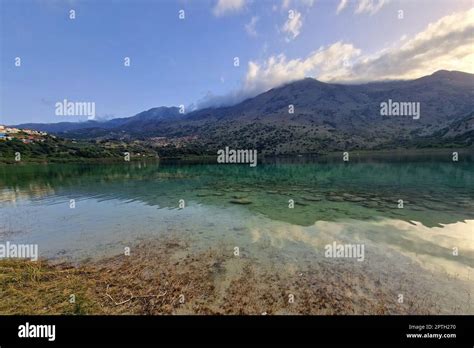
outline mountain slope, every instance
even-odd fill
[[[396,146],[397,142],[406,146],[418,144],[417,139],[432,135],[469,115],[474,109],[474,75],[457,72],[440,71],[432,75],[410,81],[401,81],[355,85],[326,84],[312,79],[304,79],[269,91],[231,107],[200,110],[190,114],[178,122],[161,122],[159,136],[181,136],[194,134],[200,138],[204,147],[221,148],[226,145],[241,148],[249,147],[276,154],[310,152],[317,152],[321,150],[367,149]],[[406,116],[380,116],[380,103],[389,101],[420,102],[420,118],[416,120]],[[289,104],[294,105],[294,114],[287,113]],[[438,137],[440,144],[447,144],[447,138]]]
[[[139,132],[145,129],[152,129],[157,122],[169,119],[170,120],[174,120],[182,116],[177,107],[156,107],[140,113],[134,116],[125,118],[118,118],[100,122],[92,120],[85,122],[63,122],[50,124],[32,123],[27,123],[18,125],[15,127],[39,130],[57,134],[77,131],[94,132],[106,134],[108,130],[113,130],[118,132],[125,131],[134,131]]]
[[[181,116],[175,108],[155,108],[127,119],[117,119],[119,124],[93,125],[80,129],[69,129],[65,132],[59,132],[62,136],[88,138],[129,138],[144,139],[154,136],[171,138],[192,137],[195,144],[210,151],[228,146],[239,148],[255,148],[266,153],[283,154],[356,149],[375,149],[400,145],[406,147],[430,144],[426,146],[441,146],[452,143],[451,138],[464,139],[461,144],[472,144],[471,120],[474,109],[474,75],[462,72],[441,70],[431,75],[408,81],[379,82],[355,85],[330,84],[307,78],[271,90],[232,106],[198,110]],[[410,116],[381,116],[380,104],[390,100],[396,102],[414,102],[420,104],[420,116],[417,120]],[[294,113],[289,113],[290,104],[294,109]]]

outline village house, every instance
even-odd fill
[[[4,125],[0,125],[0,140],[7,140],[6,137],[7,137],[5,131],[5,127]]]
[[[30,143],[36,141],[44,142],[44,137],[48,135],[48,132],[39,131],[28,129],[21,129],[0,125],[0,140],[7,140],[18,139],[25,143]]]
[[[21,130],[17,128],[6,127],[5,129],[5,133],[10,134],[16,134],[20,132]]]

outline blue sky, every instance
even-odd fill
[[[127,117],[156,106],[184,105],[188,108],[223,104],[237,101],[283,83],[308,76],[327,81],[348,83],[395,78],[414,78],[441,69],[473,71],[473,13],[471,1],[435,0],[422,1],[352,0],[347,1],[311,0],[191,0],[187,1],[151,0],[120,1],[0,0],[1,36],[0,123],[49,122],[87,120],[84,116],[56,116],[54,104],[62,100],[95,102],[98,118]],[[124,67],[124,57],[130,57],[131,67]],[[70,9],[76,10],[76,19],[69,19]],[[179,10],[185,10],[185,20],[178,19]],[[21,57],[21,67],[15,67],[15,57]],[[234,67],[234,57],[239,57],[240,67]],[[403,19],[399,18],[399,10],[403,10]]]

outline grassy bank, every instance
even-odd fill
[[[140,160],[151,159],[156,160],[159,155],[155,150],[137,143],[110,142],[86,141],[75,141],[47,136],[40,142],[24,143],[17,139],[0,142],[0,163],[6,164],[25,163],[67,163],[78,162],[91,163],[114,162],[124,161],[125,154],[129,152],[130,160]]]
[[[77,314],[100,313],[100,307],[94,299],[92,288],[96,286],[95,282],[89,280],[90,270],[68,266],[53,266],[44,261],[35,262],[18,260],[1,260],[0,265],[0,314]],[[68,299],[71,294],[75,294],[76,302],[72,305]]]
[[[398,159],[409,160],[410,158],[423,157],[450,160],[454,151],[458,152],[461,160],[467,158],[474,159],[474,148],[439,148],[437,149],[405,149],[383,150],[361,150],[349,152],[349,160],[366,159]],[[0,155],[0,165],[8,165],[60,163],[81,163],[94,164],[121,163],[125,161],[122,153],[116,153],[115,155],[102,157],[91,157],[46,155],[22,157],[20,161],[15,161],[13,153],[9,156]],[[158,160],[164,163],[197,164],[212,164],[217,163],[217,155],[194,155],[190,154],[161,156],[157,154],[149,154],[146,156],[137,156],[131,155],[130,162],[155,162]],[[343,152],[332,152],[313,154],[297,154],[274,156],[270,156],[258,155],[258,163],[271,163],[277,159],[296,159],[300,157],[307,159],[312,158],[323,160],[341,160]]]

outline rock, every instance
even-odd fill
[[[308,201],[321,201],[322,199],[322,197],[316,196],[303,196],[302,199]]]
[[[354,196],[350,197],[345,197],[344,200],[346,201],[358,203],[356,202],[362,202],[366,200],[365,198]]]
[[[370,208],[377,208],[381,206],[381,204],[377,202],[373,201],[371,201],[361,204],[365,207]]]
[[[234,199],[244,199],[248,196],[244,195],[240,195],[237,194],[232,196]]]
[[[244,205],[253,203],[251,201],[244,198],[237,198],[235,199],[230,200],[230,203],[236,204],[240,204]]]

